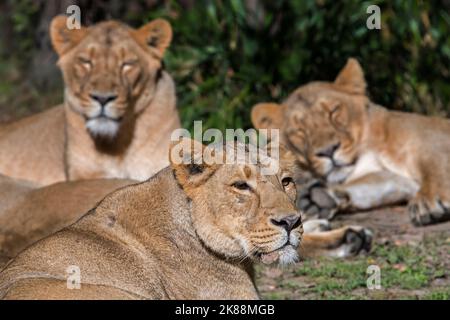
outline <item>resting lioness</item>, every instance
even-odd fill
[[[297,249],[302,231],[300,215],[294,208],[295,187],[292,182],[296,178],[292,173],[294,163],[283,157],[277,176],[261,176],[260,165],[199,165],[174,163],[146,182],[123,188],[109,195],[93,210],[73,225],[37,243],[24,251],[0,273],[0,296],[7,298],[220,298],[256,298],[251,269],[251,260],[261,260],[267,263],[277,262],[289,263],[297,260]],[[303,244],[299,252],[312,255],[327,253],[340,255],[344,253],[351,254],[356,245],[364,244],[364,239],[356,239],[364,229],[351,227],[320,233],[320,224],[314,223],[309,226],[311,234],[303,236]],[[66,286],[66,269],[74,265],[79,266],[81,274],[81,290],[69,290]],[[74,201],[68,205],[73,208],[82,201]],[[191,158],[197,158],[196,154],[186,153]],[[60,197],[64,198],[66,192],[59,192]],[[77,184],[88,183],[80,180]]]
[[[408,208],[412,221],[419,226],[450,219],[450,122],[446,119],[401,112],[390,111],[370,101],[365,92],[366,84],[361,66],[354,58],[349,60],[334,82],[314,82],[300,87],[280,106],[273,104],[262,104],[255,106],[252,112],[254,125],[259,128],[273,127],[282,129],[282,138],[293,150],[307,158],[313,171],[327,181],[328,193],[337,206],[331,211],[331,216],[336,210],[365,209],[409,201]],[[312,204],[305,200],[305,208]]]
[[[193,150],[191,140],[185,138],[174,152],[187,162],[174,161],[171,153],[171,166],[162,170],[146,182],[123,188],[109,195],[94,209],[73,225],[35,244],[18,255],[0,274],[0,297],[5,298],[109,299],[145,298],[154,299],[251,299],[258,298],[252,275],[251,261],[279,262],[284,265],[298,260],[297,248],[301,240],[302,228],[301,217],[276,175],[266,176],[261,174],[261,164],[209,164],[205,161],[197,163],[203,152],[203,146]],[[71,265],[79,268],[81,279],[81,289],[68,289],[66,271]],[[232,143],[225,145],[241,149],[242,145]],[[214,150],[218,155],[225,150],[220,147]]]
[[[167,156],[171,132],[180,126],[176,105],[174,84],[171,78],[163,69],[162,58],[171,41],[172,31],[169,23],[159,18],[136,30],[116,21],[105,22],[86,28],[68,30],[65,17],[59,16],[53,19],[50,29],[52,43],[59,56],[58,64],[63,73],[65,85],[64,104],[0,128],[0,173],[16,178],[32,181],[42,185],[68,180],[103,178],[130,178],[143,181],[169,164]]]
[[[0,176],[0,266],[28,246],[37,241],[75,222],[96,205],[109,193],[119,188],[139,182],[131,180],[117,179],[84,180],[69,182],[63,182],[40,188],[36,188],[23,182]],[[371,235],[370,231],[359,226],[346,226],[331,231],[329,222],[322,220],[307,220],[304,224],[305,233],[303,239],[303,243],[299,253],[304,257],[326,256],[337,257],[348,257],[370,248],[371,240]],[[286,191],[293,202],[296,197],[296,189],[292,182],[296,181],[298,185],[309,180],[309,173],[303,171],[291,152],[282,147],[279,152],[280,158],[279,180],[284,181]],[[292,177],[293,181],[288,180]]]

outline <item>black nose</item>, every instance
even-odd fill
[[[282,218],[272,219],[271,218],[271,223],[277,226],[282,227],[288,232],[297,227],[301,224],[301,216],[296,214],[294,214]]]
[[[320,157],[325,157],[332,158],[336,150],[340,147],[340,143],[336,143],[316,153],[317,156]]]
[[[101,106],[105,106],[108,103],[116,99],[117,97],[117,95],[113,95],[111,94],[107,95],[97,94],[91,94],[90,97],[94,100],[100,103]]]

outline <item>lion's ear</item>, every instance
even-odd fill
[[[279,105],[275,103],[259,103],[252,108],[251,115],[251,119],[253,126],[257,129],[281,129],[283,122],[283,108]]]
[[[334,83],[346,91],[353,94],[365,94],[367,85],[364,77],[364,73],[362,68],[358,61],[353,58],[349,58],[346,64],[335,79]]]
[[[58,55],[61,56],[77,45],[85,36],[87,33],[87,28],[83,27],[76,29],[69,29],[67,26],[67,17],[63,15],[60,15],[53,18],[50,25],[50,31],[51,41],[54,48]]]
[[[169,155],[171,166],[174,170],[175,176],[179,183],[187,193],[191,189],[196,187],[203,183],[213,174],[217,167],[217,164],[212,164],[205,160],[204,156],[206,146],[199,142],[188,138],[183,138],[179,141],[173,142],[170,149],[170,155]]]
[[[171,42],[172,38],[172,30],[171,26],[169,22],[163,19],[155,19],[136,30],[135,34],[138,41],[144,46],[148,46],[155,49],[162,58],[166,49],[168,48]]]

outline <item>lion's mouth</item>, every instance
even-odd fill
[[[297,246],[292,245],[288,240],[284,245],[277,249],[267,253],[259,253],[258,256],[260,261],[264,264],[268,265],[273,264],[277,262],[281,262],[286,255],[292,255],[292,252],[296,252],[296,250]],[[295,260],[297,258],[295,257],[291,257]],[[296,261],[291,261],[294,262]]]
[[[111,117],[104,114],[103,114],[94,117],[86,118],[87,121],[91,120],[106,121],[121,122],[122,118],[123,117]]]

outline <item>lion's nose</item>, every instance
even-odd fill
[[[102,107],[106,105],[108,103],[115,100],[117,97],[117,95],[111,94],[90,94],[90,97],[94,100],[98,102],[99,102]]]
[[[275,219],[271,219],[271,223],[279,227],[285,228],[284,229],[288,232],[289,232],[293,229],[297,228],[301,223],[301,216],[298,214],[293,214],[288,216],[280,218]]]

